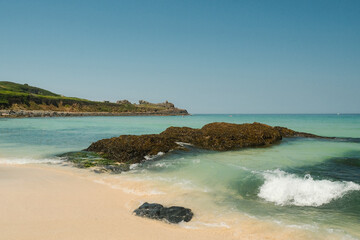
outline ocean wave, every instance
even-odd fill
[[[55,164],[62,163],[63,161],[62,159],[58,158],[46,158],[42,159],[24,158],[0,158],[0,164],[13,165],[33,164]]]
[[[312,206],[320,206],[342,197],[347,193],[351,191],[360,191],[360,185],[352,182],[346,182],[323,180],[315,180],[308,174],[301,178],[294,174],[290,174],[280,170],[275,170],[273,171],[267,171],[263,173],[265,180],[264,184],[260,188],[259,197],[267,201],[272,202],[278,205]]]

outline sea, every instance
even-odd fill
[[[267,231],[271,234],[271,229],[289,229],[302,235],[304,239],[360,239],[360,115],[352,114],[218,114],[196,114],[187,116],[72,117],[64,118],[46,118],[0,119],[0,165],[38,164],[64,167],[64,159],[57,156],[62,153],[84,150],[94,141],[126,134],[150,134],[159,133],[172,126],[199,128],[208,123],[214,122],[245,123],[259,122],[273,126],[282,126],[298,131],[338,138],[332,139],[292,138],[284,139],[280,143],[269,147],[241,149],[236,151],[219,152],[197,149],[189,145],[189,151],[176,151],[166,154],[159,154],[140,164],[132,165],[129,172],[118,174],[98,174],[97,182],[143,196],[144,201],[156,201],[165,204],[175,204],[192,208],[195,214],[192,222],[179,224],[182,228],[223,228],[245,233],[250,221],[252,227],[257,226],[256,231]],[[124,183],[131,181],[137,182],[142,187],[133,189]],[[72,168],[71,164],[65,167]]]

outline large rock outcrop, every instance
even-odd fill
[[[303,132],[299,132],[283,127],[276,126],[275,129],[279,131],[283,138],[284,137],[288,138],[295,137],[313,138],[330,139],[335,139],[335,137],[326,137],[312,134]]]
[[[177,143],[182,142],[191,144],[198,148],[220,151],[234,150],[249,147],[253,147],[268,146],[280,141],[282,137],[281,133],[278,129],[261,123],[245,124],[218,123],[211,123],[204,126],[200,129],[196,129],[185,127],[170,127],[160,134],[142,135],[138,136],[134,135],[124,135],[108,139],[103,139],[91,144],[86,150],[100,153],[105,157],[119,162],[128,163],[139,163],[148,155],[155,155],[161,152],[166,153],[172,150],[183,148]]]
[[[138,163],[144,160],[145,156],[154,155],[158,154],[159,152],[166,153],[172,150],[179,149],[183,149],[181,142],[190,144],[198,148],[210,150],[221,151],[235,150],[243,148],[269,146],[280,141],[284,137],[298,137],[334,139],[329,137],[323,137],[307,133],[297,132],[287,128],[281,127],[272,127],[261,123],[243,124],[236,124],[220,122],[216,122],[205,125],[200,129],[195,129],[187,127],[169,127],[160,134],[142,135],[124,135],[108,139],[104,139],[91,144],[86,150],[99,153],[106,158],[123,163]]]

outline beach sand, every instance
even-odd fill
[[[133,216],[132,211],[143,202],[148,201],[148,197],[129,192],[125,192],[96,182],[97,175],[83,170],[74,169],[69,167],[59,167],[39,165],[1,165],[0,170],[0,240],[65,240],[120,239],[182,239],[208,239],[306,239],[311,237],[306,231],[281,227],[274,224],[264,223],[254,219],[243,220],[239,222],[239,228],[217,227],[187,228],[185,224],[177,225]],[[134,183],[136,188],[141,188],[138,183]],[[159,195],[158,200],[164,197]]]

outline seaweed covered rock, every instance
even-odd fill
[[[162,220],[164,219],[171,223],[178,223],[183,221],[188,222],[192,219],[193,215],[192,210],[187,208],[176,206],[169,207],[167,208],[160,204],[152,203],[151,204],[146,202],[134,211],[135,215],[143,217],[146,217],[151,219]]]
[[[108,158],[119,162],[130,163],[138,163],[143,160],[145,156],[150,155],[155,155],[161,152],[168,152],[173,149],[179,148],[179,145],[170,139],[162,136],[153,134],[154,135],[124,135],[108,139],[104,139],[91,144],[87,151],[99,152]]]
[[[129,163],[139,163],[148,155],[155,155],[161,152],[166,153],[172,150],[182,148],[177,142],[183,142],[191,144],[199,148],[219,151],[234,150],[247,147],[251,147],[268,146],[281,140],[282,136],[278,130],[268,125],[258,123],[248,124],[235,124],[220,122],[222,123],[211,123],[204,126],[200,129],[195,129],[187,127],[170,127],[160,134],[144,135],[137,136],[135,135],[124,135],[108,139],[104,139],[91,144],[87,150],[99,153],[108,158],[118,162]]]
[[[81,168],[86,168],[100,166],[107,166],[114,165],[114,164],[118,165],[119,163],[110,159],[105,158],[100,154],[93,152],[83,151],[79,151],[77,152],[69,152],[58,155],[61,159],[65,160],[65,161],[73,163],[76,167]]]
[[[106,158],[101,154],[93,152],[83,151],[77,152],[69,152],[58,155],[60,158],[66,162],[69,162],[73,164],[73,166],[80,168],[93,168],[94,172],[99,173],[108,173],[117,174],[129,170],[129,164],[123,163]]]
[[[210,150],[222,151],[233,150],[248,147],[266,146],[281,140],[282,137],[279,131],[270,126],[261,123],[245,124],[236,124],[221,122],[214,122],[216,123],[211,123],[204,126],[200,129],[195,129],[184,127],[181,128],[177,127],[170,127],[159,135],[174,139],[176,141],[190,143],[197,147]]]
[[[314,138],[329,139],[335,139],[335,137],[328,137],[320,136],[308,133],[302,132],[298,132],[284,127],[276,126],[273,128],[278,131],[282,136],[283,137],[289,138],[294,137]]]

